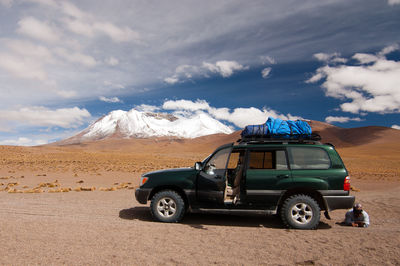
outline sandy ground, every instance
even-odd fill
[[[370,167],[381,167],[374,170],[356,167],[366,159],[353,150],[343,150],[343,160],[351,166],[350,171],[354,173],[352,183],[360,192],[352,192],[364,206],[371,219],[371,226],[367,229],[346,227],[339,224],[344,218],[345,210],[331,211],[332,221],[322,217],[318,230],[306,231],[284,229],[276,217],[203,214],[188,214],[180,224],[165,224],[152,221],[148,206],[138,204],[134,198],[134,187],[138,184],[141,171],[168,167],[188,165],[205,155],[187,154],[181,158],[168,155],[151,158],[151,154],[137,154],[73,151],[28,149],[3,147],[0,157],[0,189],[5,189],[9,183],[18,192],[40,189],[42,193],[10,193],[0,190],[0,264],[24,265],[29,264],[66,264],[70,265],[85,264],[194,264],[207,265],[211,264],[248,265],[270,264],[275,265],[400,265],[400,187],[397,156],[393,159],[396,166],[376,162]],[[68,192],[50,192],[61,188],[72,189]],[[73,191],[79,188],[96,189],[92,191]],[[109,189],[114,187],[114,191],[101,191],[100,188]]]

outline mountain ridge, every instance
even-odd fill
[[[232,134],[234,130],[219,121],[204,113],[198,113],[188,117],[181,115],[175,115],[167,113],[161,113],[143,112],[133,109],[129,111],[115,110],[97,120],[88,127],[76,135],[56,143],[63,145],[70,144],[76,144],[101,140],[106,139],[112,139],[125,138],[127,139],[134,138],[171,137],[191,139],[208,135],[219,134]]]
[[[105,138],[94,140],[78,141],[86,132],[85,130],[77,135],[62,141],[57,142],[49,145],[78,145],[87,147],[91,146],[96,147],[101,147],[105,149],[129,150],[137,145],[145,145],[148,147],[154,145],[165,145],[173,147],[180,146],[188,146],[183,149],[191,149],[192,145],[196,149],[213,149],[223,144],[231,142],[236,142],[240,137],[241,130],[233,131],[229,134],[225,133],[220,133],[210,134],[194,138],[183,138],[176,136],[155,136],[142,138],[132,137],[128,138],[123,136],[120,132],[116,132]],[[379,144],[400,142],[400,130],[393,129],[388,127],[372,126],[352,128],[343,128],[323,122],[312,120],[307,120],[312,128],[313,132],[320,134],[323,143],[331,143],[337,147],[341,148],[364,145],[371,143]]]

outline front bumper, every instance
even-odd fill
[[[147,202],[149,198],[150,192],[151,194],[151,189],[149,189],[137,188],[135,192],[135,197],[138,202],[142,204],[147,204]]]
[[[323,196],[327,208],[329,212],[330,211],[338,209],[349,209],[353,207],[355,200],[355,196]]]

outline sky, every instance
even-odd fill
[[[63,139],[76,134],[110,111],[134,109],[157,112],[166,112],[188,117],[199,112],[205,113],[237,130],[248,124],[262,124],[271,116],[284,119],[308,119],[326,122],[342,127],[384,126],[400,129],[400,0],[325,0],[241,1],[235,0],[208,1],[156,1],[150,0],[114,1],[0,0],[0,145],[39,145]]]

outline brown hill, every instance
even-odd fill
[[[310,121],[310,124],[314,132],[318,132],[322,138],[322,142],[326,143],[331,143],[338,147],[346,147],[357,146],[366,144],[371,143],[383,143],[400,142],[400,131],[395,129],[385,127],[373,126],[354,128],[342,128],[338,127],[325,123],[317,121]]]
[[[170,137],[156,138],[133,138],[129,139],[116,137],[98,141],[72,144],[68,141],[61,141],[49,145],[52,146],[58,146],[81,147],[86,149],[95,150],[135,151],[145,148],[148,152],[152,149],[166,149],[188,151],[200,151],[198,152],[210,151],[223,144],[231,142],[236,142],[240,137],[240,130],[228,135],[224,134],[217,134],[191,139],[182,139]],[[321,135],[321,142],[326,143],[330,143],[340,148],[358,146],[371,143],[393,143],[400,142],[400,131],[398,130],[385,127],[372,126],[356,128],[341,128],[327,123],[316,121],[309,121],[313,131]]]

